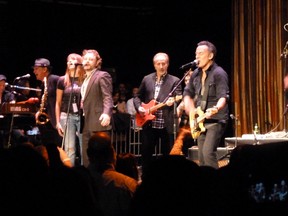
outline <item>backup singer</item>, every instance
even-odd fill
[[[82,132],[80,131],[81,119],[81,114],[82,114],[80,106],[81,96],[80,90],[84,79],[84,74],[85,72],[82,66],[82,59],[81,55],[74,53],[70,53],[67,58],[67,66],[65,74],[59,78],[57,86],[56,101],[55,114],[56,112],[56,125],[59,135],[63,136],[62,145],[67,155],[70,159],[72,166],[75,166],[77,153],[77,141],[79,145],[79,155],[82,160]]]

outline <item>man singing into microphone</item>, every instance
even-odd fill
[[[197,140],[199,162],[201,166],[209,166],[217,169],[218,167],[217,150],[225,130],[229,116],[228,103],[229,93],[228,76],[224,69],[215,63],[216,51],[216,47],[210,41],[202,41],[197,44],[196,52],[196,60],[198,60],[198,68],[194,70],[193,74],[188,84],[185,86],[183,96],[185,111],[190,117],[190,125],[192,137]]]

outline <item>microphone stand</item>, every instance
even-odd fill
[[[177,123],[178,119],[177,112],[177,104],[174,102],[173,112],[174,116],[173,127],[174,140],[173,144],[174,143],[177,137]]]
[[[14,111],[11,116],[11,118],[9,130],[8,139],[7,148],[10,148],[12,146],[11,141],[13,131],[14,125],[14,118],[15,116]],[[15,98],[15,104],[16,102],[16,95],[15,97],[16,92],[15,91],[11,91],[12,95],[13,93]],[[17,78],[16,77],[13,81],[13,84],[16,82]]]
[[[67,115],[65,125],[63,137],[62,141],[62,145],[61,148],[63,149],[66,137],[67,126],[69,117],[71,116],[69,116],[70,110],[71,102],[74,85],[76,71],[77,69],[77,65],[75,65],[74,71],[71,83],[71,90],[69,96],[68,106],[67,111]],[[69,150],[69,147],[68,148]]]
[[[175,92],[177,88],[182,82],[189,73],[191,71],[188,70],[185,74],[184,72],[184,76],[180,79],[182,80],[179,80],[179,81],[176,85],[168,95],[163,102],[163,103],[167,103],[165,102],[170,98],[168,97],[172,97],[173,93]]]
[[[14,125],[14,118],[15,116],[14,111],[11,116],[11,118],[9,130],[8,139],[7,148],[10,148],[12,146],[11,141],[13,131]],[[14,94],[15,100],[16,101],[15,93],[13,91],[12,93]]]
[[[10,148],[12,146],[11,141],[13,131],[14,123],[14,112],[11,117],[10,127],[9,128],[9,132],[8,139],[7,148]]]
[[[11,120],[8,117],[8,121],[10,120],[10,124],[8,129],[9,130],[7,135],[6,133],[6,128],[3,130],[5,130],[3,135],[5,136],[3,144],[3,148],[10,148],[12,146],[11,143],[12,134],[13,130],[14,120],[14,113],[12,113],[11,116]],[[1,111],[3,110],[3,106],[7,103],[10,103],[8,102],[3,102],[1,105]],[[8,135],[8,140],[6,140],[7,137],[6,136]]]
[[[177,125],[178,121],[177,114],[177,107],[175,101],[174,104],[174,122],[173,127],[174,141],[176,140],[177,134]],[[170,97],[172,97],[173,93],[175,92],[177,88],[182,82],[189,73],[190,71],[188,70],[184,75],[180,81],[179,79],[179,81],[176,85],[164,100],[163,103],[167,103],[166,102]],[[177,124],[176,122],[177,119]]]
[[[238,144],[238,128],[237,130],[238,123],[238,119],[239,118],[235,117],[235,147],[233,148],[236,148]]]

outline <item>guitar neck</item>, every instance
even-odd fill
[[[158,109],[160,109],[162,107],[168,105],[165,103],[160,103],[154,106],[149,109],[149,113],[152,113]],[[182,99],[182,95],[179,95],[175,97],[175,102],[177,102]]]
[[[159,109],[167,104],[165,103],[160,103],[154,106],[149,109],[149,113],[152,113],[158,109]]]
[[[198,117],[197,119],[197,123],[202,122],[206,117],[206,113],[202,114],[204,115]]]

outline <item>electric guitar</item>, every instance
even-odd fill
[[[142,107],[145,108],[146,112],[142,114],[136,112],[135,118],[136,122],[136,124],[138,127],[142,127],[147,121],[155,119],[155,115],[153,115],[157,110],[167,105],[167,103],[157,103],[155,99],[154,99],[147,103],[148,104],[142,103]],[[175,96],[175,102],[176,102],[182,99],[182,95],[177,95],[179,96]]]
[[[204,123],[203,123],[207,115],[207,110],[205,113],[202,111],[200,106],[193,111],[190,111],[189,116],[189,120],[190,124],[191,134],[193,139],[197,139],[200,135],[202,133],[206,131],[206,128],[204,127]],[[218,110],[216,109],[211,109],[212,114],[214,114],[218,112]]]

